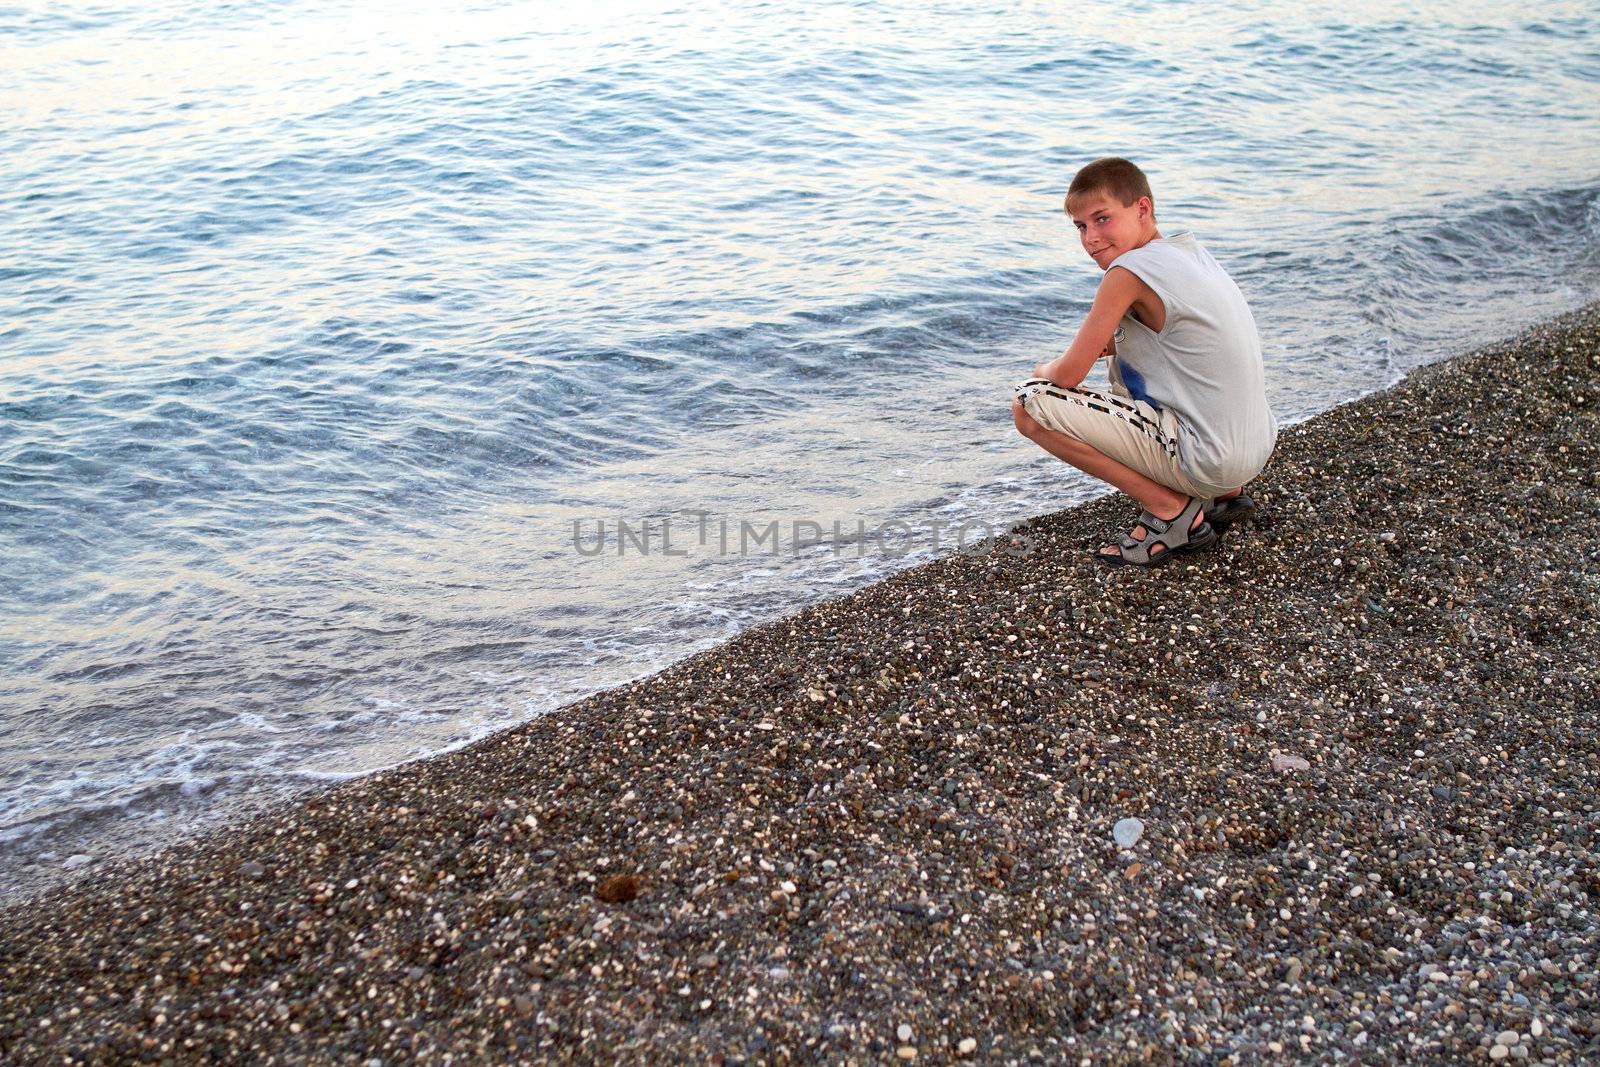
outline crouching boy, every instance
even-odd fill
[[[1145,174],[1125,159],[1105,157],[1083,168],[1073,179],[1064,205],[1086,252],[1105,273],[1084,323],[1064,355],[1038,366],[1030,379],[1017,386],[1012,409],[1017,430],[1054,456],[1132,496],[1145,509],[1128,535],[1095,553],[1104,564],[1149,567],[1212,544],[1224,528],[1252,517],[1256,506],[1241,488],[1265,466],[1276,441],[1276,422],[1266,400],[1260,340],[1252,314],[1235,282],[1187,230],[1164,237],[1157,229],[1152,193]],[[1109,393],[1081,387],[1086,373],[1101,356],[1109,356]]]

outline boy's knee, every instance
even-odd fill
[[[1043,428],[1027,411],[1024,404],[1021,400],[1014,400],[1012,404],[1013,421],[1019,433],[1026,437],[1033,437]]]

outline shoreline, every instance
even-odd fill
[[[1600,305],[1591,305],[1504,342],[1415,371],[1400,383],[1288,428],[1254,492],[1264,514],[1213,551],[1151,573],[1105,570],[1088,557],[1137,510],[1113,496],[1031,522],[1032,555],[949,556],[740,634],[726,644],[463,749],[328,788],[192,842],[0,909],[0,1058],[20,1062],[118,1059],[474,1062],[725,1057],[728,1062],[938,1060],[1246,1060],[1273,1055],[1489,1061],[1496,1036],[1516,1032],[1504,1056],[1565,1063],[1600,1054],[1600,829],[1594,656],[1600,649]],[[1119,850],[1111,827],[1128,816],[1144,821],[1142,839]],[[1276,771],[1274,754],[1308,766]]]

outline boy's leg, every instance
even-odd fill
[[[1187,502],[1188,498],[1075,437],[1045,427],[1032,417],[1020,401],[1013,401],[1014,422],[1019,432],[1034,441],[1051,454],[1090,475],[1108,483],[1132,497],[1154,515],[1163,518],[1175,517]]]
[[[1150,513],[1158,518],[1169,519],[1177,517],[1188,503],[1189,497],[1152,479],[1148,476],[1076,437],[1044,426],[1031,416],[1020,399],[1013,402],[1014,423],[1020,432],[1051,454],[1090,475],[1108,483],[1132,497]],[[1135,540],[1142,539],[1146,532],[1141,524],[1131,532]],[[1106,555],[1118,554],[1119,548],[1113,545],[1101,550]],[[1197,513],[1192,529],[1204,521],[1203,513]]]

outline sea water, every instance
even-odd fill
[[[1594,299],[1600,290],[1600,14],[1591,3],[1381,2],[847,3],[364,3],[112,1],[0,5],[0,890],[30,871],[116,855],[298,789],[445,750],[677,659],[749,626],[1088,496],[1094,489],[1015,435],[1009,385],[1068,344],[1098,280],[1060,209],[1074,167],[1106,153],[1131,155],[1151,173],[1162,227],[1194,230],[1238,281],[1258,313],[1274,407],[1286,423],[1394,382],[1403,372]]]

